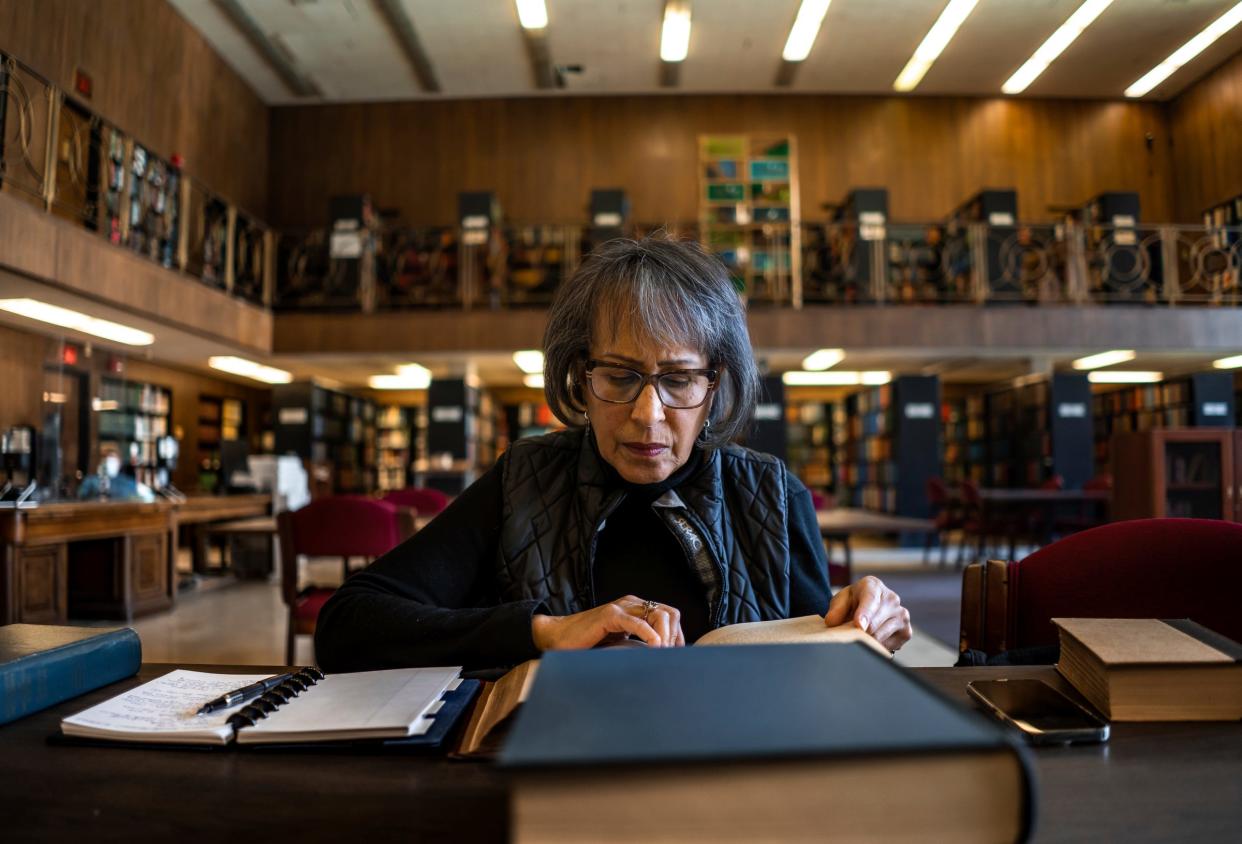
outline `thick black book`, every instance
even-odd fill
[[[500,765],[516,773],[512,826],[517,841],[646,841],[656,829],[663,840],[793,840],[823,837],[882,839],[892,837],[998,841],[1028,838],[1034,813],[1034,774],[1023,749],[1000,729],[964,705],[949,700],[875,652],[855,643],[548,653],[543,657],[535,683],[500,757]]]

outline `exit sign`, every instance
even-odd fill
[[[80,68],[75,70],[74,85],[74,90],[82,97],[87,100],[91,99],[93,90],[93,82],[91,76]]]

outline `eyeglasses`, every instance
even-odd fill
[[[591,392],[598,399],[606,403],[626,404],[636,400],[649,382],[655,384],[656,394],[664,406],[670,409],[692,409],[702,405],[716,386],[718,371],[711,369],[675,370],[647,375],[628,368],[595,360],[587,360],[585,371]]]

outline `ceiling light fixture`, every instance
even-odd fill
[[[804,370],[820,371],[829,369],[844,359],[845,353],[843,349],[825,349],[817,350],[803,359],[802,364]]]
[[[1110,384],[1155,383],[1163,380],[1163,372],[1147,371],[1105,370],[1088,372],[1089,383]]]
[[[513,353],[513,359],[515,363],[524,373],[531,374],[543,373],[544,357],[542,352],[538,350],[523,350]]]
[[[665,3],[661,39],[660,58],[666,62],[681,62],[687,57],[691,28],[691,12],[688,0],[669,0]]]
[[[900,92],[908,92],[914,90],[955,34],[960,26],[977,5],[978,0],[950,0],[919,46],[893,85],[894,89]]]
[[[783,60],[791,62],[800,62],[807,58],[814,44],[831,1],[832,0],[802,0],[797,14],[788,36],[782,55]]]
[[[429,386],[432,379],[431,371],[425,367],[416,363],[411,363],[396,367],[396,374],[382,374],[371,376],[368,380],[368,384],[372,389],[383,390],[408,390],[425,389]]]
[[[213,356],[209,358],[208,365],[214,369],[270,384],[281,384],[290,383],[293,379],[291,372],[260,364],[254,361],[234,356]]]
[[[1219,369],[1227,369],[1242,368],[1242,355],[1234,355],[1236,356],[1226,357],[1213,361],[1213,367]]]
[[[17,315],[63,328],[69,329],[127,345],[138,346],[152,345],[155,336],[148,332],[29,298],[9,299],[0,299],[0,309]]]
[[[545,0],[516,0],[519,22],[524,29],[542,29],[547,27],[548,21]]]
[[[1086,0],[1035,52],[1002,86],[1003,94],[1018,94],[1024,90],[1047,69],[1047,68],[1114,0]]]
[[[1136,356],[1135,350],[1112,350],[1076,359],[1072,363],[1072,367],[1077,370],[1090,370],[1109,366],[1134,360]]]
[[[892,378],[890,371],[789,371],[782,375],[782,382],[789,386],[835,386],[880,385],[889,383]]]
[[[524,375],[523,382],[526,387],[538,389],[543,389],[545,385],[544,377],[542,373]]]
[[[1148,93],[1179,69],[1194,59],[1209,46],[1237,25],[1242,21],[1242,1],[1223,14],[1166,59],[1125,90],[1125,96],[1133,98],[1141,97]]]

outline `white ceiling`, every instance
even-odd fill
[[[264,33],[287,49],[298,69],[313,79],[329,102],[432,98],[508,97],[563,93],[536,90],[513,0],[402,0],[443,90],[438,94],[424,94],[373,0],[238,0]],[[678,93],[775,92],[893,94],[890,86],[945,5],[945,0],[833,0],[810,57],[801,65],[790,90],[774,86],[780,54],[800,0],[692,0],[693,27],[688,58],[681,67]],[[1024,94],[1036,97],[1121,98],[1123,90],[1233,5],[1237,0],[1116,0]],[[548,0],[547,42],[553,65],[582,64],[583,74],[570,76],[565,92],[587,94],[669,93],[659,86],[659,37],[663,0]],[[1082,0],[981,0],[914,95],[999,95],[1000,86],[1080,4]],[[168,0],[271,105],[320,101],[295,97],[211,0]],[[1241,25],[1152,92],[1148,99],[1168,99],[1242,48]]]

